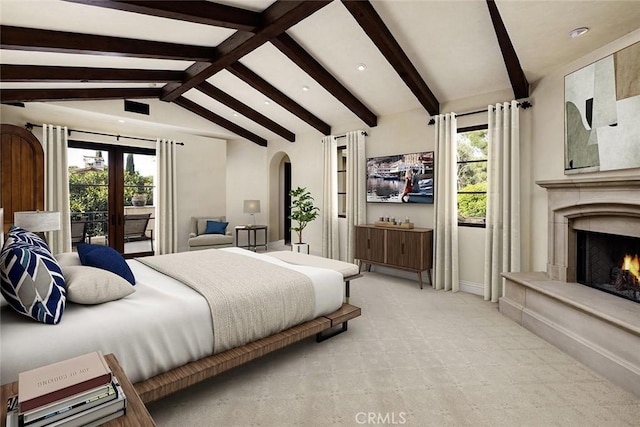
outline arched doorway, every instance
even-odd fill
[[[270,241],[281,241],[285,244],[290,244],[290,219],[289,221],[291,201],[289,196],[289,192],[291,188],[291,161],[288,155],[284,152],[277,152],[272,156],[269,167],[269,238]]]
[[[18,126],[7,124],[2,124],[0,130],[1,137],[0,150],[0,168],[3,172],[0,176],[0,206],[4,207],[3,231],[7,232],[14,221],[13,212],[22,211],[44,210],[44,155],[42,146],[38,139],[30,132]]]

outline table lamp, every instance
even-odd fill
[[[260,213],[260,200],[244,200],[244,204],[243,209],[244,213],[248,213],[251,214],[253,220],[253,224],[248,224],[248,226],[255,226],[256,224],[255,219],[255,215],[256,213]]]
[[[18,226],[27,230],[35,233],[41,237],[46,243],[46,239],[44,232],[60,230],[61,228],[61,217],[60,212],[52,211],[23,211],[14,213],[14,225]]]

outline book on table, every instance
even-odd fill
[[[99,395],[82,402],[70,405],[63,408],[55,408],[54,404],[48,407],[54,407],[52,411],[37,419],[31,418],[29,422],[25,421],[24,414],[19,413],[17,404],[18,396],[11,396],[7,402],[7,414],[6,427],[23,427],[58,426],[70,427],[76,425],[98,425],[118,417],[126,413],[126,396],[114,375],[108,387],[109,392],[104,395]],[[75,396],[59,402],[64,406],[65,402],[74,401]],[[36,409],[31,415],[38,414]],[[86,392],[80,395],[86,397]]]
[[[97,389],[93,389],[89,392],[80,394],[44,407],[38,408],[33,411],[21,414],[20,417],[20,425],[27,427],[37,427],[46,426],[58,420],[69,417],[77,413],[89,410],[94,407],[99,406],[118,398],[117,389],[112,381],[103,391],[101,387]]]
[[[126,414],[127,399],[115,376],[113,382],[117,394],[117,398],[86,410],[82,411],[46,425],[48,427],[73,427],[97,425],[101,424],[110,420]]]
[[[99,352],[94,352],[83,355],[20,373],[18,377],[18,398],[19,410],[22,414],[101,386],[109,385],[112,379],[112,373],[103,356]]]

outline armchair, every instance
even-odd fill
[[[189,251],[205,249],[228,247],[233,246],[234,240],[232,233],[229,231],[225,231],[225,234],[206,234],[207,220],[210,220],[222,222],[226,221],[225,216],[213,216],[209,217],[191,217],[190,233],[188,243]]]

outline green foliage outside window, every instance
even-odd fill
[[[458,133],[458,213],[460,222],[483,224],[486,216],[487,166],[487,152],[488,148],[487,129]]]
[[[89,219],[91,223],[89,233],[92,237],[106,233],[106,226],[108,206],[108,172],[95,170],[80,172],[76,172],[77,167],[69,167],[70,208],[72,219],[77,220],[90,215]],[[135,194],[145,194],[147,198],[146,205],[153,205],[153,193],[154,185],[152,176],[142,176],[137,170],[132,173],[126,170],[125,175],[124,201],[126,206],[132,206],[131,198]]]

